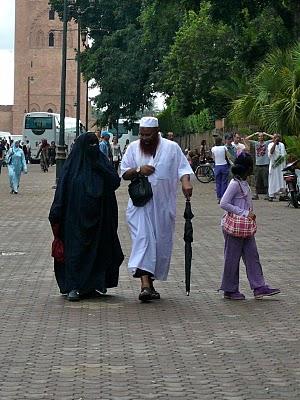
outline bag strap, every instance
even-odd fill
[[[238,180],[240,179],[235,178],[234,179],[239,185],[242,195],[244,196],[248,195],[243,191],[241,184],[242,183]]]

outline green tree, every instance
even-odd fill
[[[143,31],[143,37],[142,35],[143,44],[147,50],[151,55],[152,70],[150,78],[155,90],[160,90],[163,84],[162,63],[165,56],[169,53],[170,47],[174,42],[176,33],[185,20],[185,17],[188,11],[193,10],[195,11],[199,9],[200,0],[180,0],[176,1],[172,0],[164,0],[163,2],[159,0],[144,0],[139,20],[141,23]]]
[[[121,116],[126,117],[133,118],[136,112],[149,105],[152,90],[151,86],[147,86],[148,78],[147,57],[148,57],[140,43],[140,31],[133,25],[129,25],[125,28],[114,32],[109,35],[105,35],[101,41],[101,45],[94,46],[87,52],[83,58],[83,65],[84,71],[90,78],[94,78],[98,87],[100,88],[100,93],[95,99],[96,103],[98,107],[104,109],[104,116],[115,121]]]
[[[224,117],[228,111],[230,102],[244,92],[257,65],[273,47],[285,48],[299,35],[300,17],[300,2],[296,0],[223,0],[175,0],[97,0],[94,12],[86,12],[82,17],[82,25],[88,27],[93,40],[91,48],[82,55],[83,72],[86,79],[94,79],[101,92],[96,98],[97,107],[103,111],[102,118],[107,121],[115,121],[120,115],[129,118],[142,111],[151,103],[153,92],[158,91],[168,94],[172,115],[178,114],[178,118],[186,121],[180,126],[191,127],[185,118],[190,116],[192,122],[206,109],[211,118]],[[70,9],[69,17],[78,18],[76,11],[78,4],[84,10],[89,4],[89,0],[77,0],[75,9]],[[50,2],[61,15],[63,0],[50,0]]]
[[[192,11],[189,12],[184,23],[178,31],[174,42],[169,53],[165,58],[164,65],[164,90],[168,95],[177,97],[178,111],[182,116],[186,116],[196,113],[205,108],[210,108],[213,114],[223,114],[222,105],[219,105],[211,91],[216,81],[221,80],[227,76],[230,70],[231,61],[234,57],[236,45],[236,42],[231,28],[224,24],[220,23],[214,23],[210,16],[210,7],[208,3],[204,3],[198,14]]]
[[[141,26],[138,20],[140,14],[141,0],[125,0],[121,2],[117,0],[100,0],[92,12],[86,12],[82,17],[82,25],[89,29],[89,33],[93,40],[93,45],[81,55],[82,69],[85,79],[94,79],[96,85],[100,90],[100,94],[95,97],[96,106],[102,110],[102,122],[117,125],[116,121],[121,116],[132,119],[136,113],[151,103],[153,88],[149,85],[150,61],[149,54],[145,49],[140,39],[142,35]],[[63,0],[52,0],[53,6],[61,12]],[[83,9],[89,5],[88,0],[77,1],[76,6],[80,5]],[[77,18],[76,9],[70,9],[70,17]]]

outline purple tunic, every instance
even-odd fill
[[[247,181],[232,179],[229,184],[221,200],[220,205],[222,209],[229,212],[246,217],[249,213],[249,210],[253,210],[251,190],[247,182]]]

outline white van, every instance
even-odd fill
[[[11,141],[9,140],[18,141],[23,141],[23,135],[16,135],[9,133],[11,132],[6,132],[0,131],[0,139],[5,139],[9,142]]]

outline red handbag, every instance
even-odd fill
[[[256,221],[247,217],[241,216],[231,213],[227,212],[223,219],[223,230],[228,234],[235,237],[242,238],[248,238],[255,235],[257,230],[257,226]]]
[[[60,263],[64,263],[64,246],[63,242],[59,237],[60,229],[60,225],[58,224],[51,224],[52,232],[53,230],[54,239],[52,243],[52,248],[51,255],[56,261]]]
[[[52,243],[52,250],[51,254],[52,256],[57,262],[62,263],[64,262],[64,245],[61,239],[57,238],[55,238]]]

